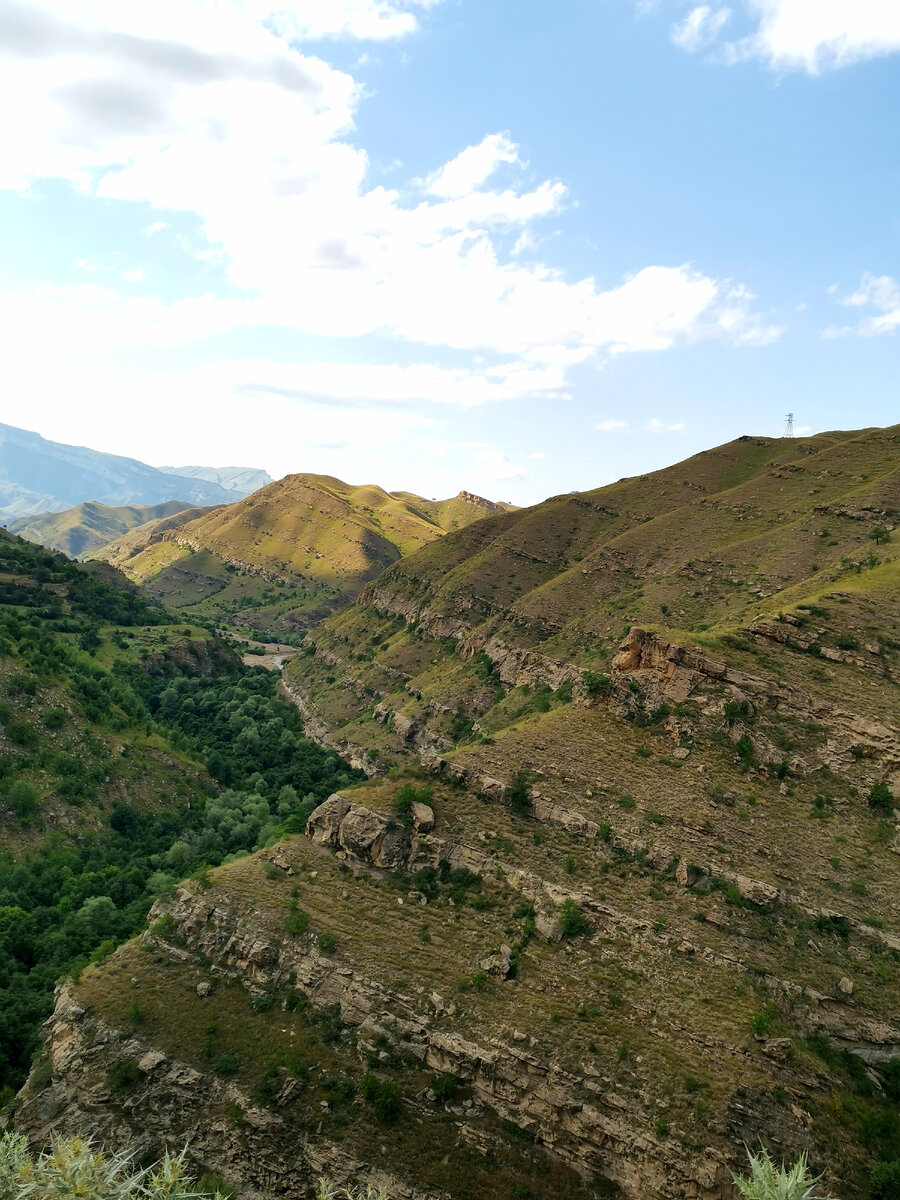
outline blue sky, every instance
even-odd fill
[[[53,0],[0,0],[0,89],[5,111],[18,114],[0,130],[0,307],[5,335],[0,420],[56,438],[163,464],[255,465],[277,475],[304,469],[439,497],[463,488],[522,503],[655,468],[742,433],[780,434],[789,409],[802,429],[851,428],[900,420],[900,178],[900,6],[893,0],[732,0],[729,6],[665,0],[567,0],[525,5],[504,0]]]

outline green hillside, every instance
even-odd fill
[[[311,806],[354,775],[334,756],[305,741],[297,712],[275,697],[275,677],[260,669],[245,671],[231,649],[204,629],[183,624],[136,592],[97,579],[79,565],[0,530],[0,1097],[20,1085],[37,1042],[39,1023],[51,1010],[53,985],[62,972],[103,958],[140,927],[153,900],[198,866],[262,844],[292,815],[301,825]]]
[[[167,521],[138,530],[97,552],[97,557],[116,565],[150,594],[176,610],[217,621],[228,620],[266,635],[279,636],[305,630],[325,615],[355,599],[362,586],[403,555],[504,507],[464,493],[446,501],[431,501],[406,493],[387,493],[375,486],[353,487],[329,476],[291,475],[264,488],[238,503],[186,520]]]
[[[138,526],[172,516],[192,507],[190,502],[174,500],[155,505],[133,506],[112,506],[90,501],[61,512],[46,512],[11,522],[7,526],[10,532],[76,559],[91,557],[95,552]]]

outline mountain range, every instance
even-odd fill
[[[897,901],[900,789],[900,426],[779,439],[745,436],[662,470],[511,512],[464,495],[440,504],[319,476],[292,476],[226,508],[171,516],[126,534],[108,560],[132,574],[131,591],[81,579],[84,571],[4,537],[0,719],[12,772],[0,778],[0,818],[21,842],[65,813],[76,846],[79,814],[60,802],[82,745],[92,768],[73,797],[91,813],[83,867],[60,864],[54,911],[23,867],[4,896],[4,977],[17,1015],[28,986],[48,1000],[55,969],[68,968],[11,1122],[41,1146],[61,1129],[81,1131],[152,1161],[163,1145],[183,1147],[195,1174],[214,1173],[239,1196],[314,1196],[324,1175],[337,1187],[372,1187],[400,1200],[684,1200],[729,1200],[748,1147],[765,1146],[789,1162],[805,1155],[824,1195],[885,1200],[900,1168],[900,918]],[[309,628],[282,673],[241,669],[213,634],[185,623],[189,614],[287,620]],[[130,779],[149,749],[162,785],[175,749],[185,756],[181,792],[192,791],[189,820],[177,803],[153,818],[154,789],[103,814],[110,777]],[[6,1031],[19,1079],[37,1037],[32,1008]],[[145,933],[113,949],[130,932],[152,898]],[[260,581],[259,593],[227,593],[239,581]],[[168,589],[178,620],[158,602]]]
[[[264,472],[245,468],[184,468],[184,475],[172,468],[158,469],[133,459],[49,441],[37,434],[7,425],[0,425],[0,520],[12,520],[49,512],[58,512],[90,500],[112,506],[154,505],[175,500],[194,505],[207,505],[234,501],[270,479]]]
[[[218,620],[231,619],[269,633],[284,633],[307,628],[322,616],[355,599],[362,587],[390,564],[447,533],[491,515],[508,511],[511,506],[496,504],[465,492],[449,500],[434,501],[406,492],[389,493],[374,485],[353,486],[329,476],[299,473],[270,484],[237,503],[207,511],[184,512],[135,529],[94,552],[93,556],[113,564],[155,598],[175,609]]]

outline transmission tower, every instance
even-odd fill
[[[786,414],[785,422],[784,437],[787,438],[794,438],[794,415],[793,412]]]

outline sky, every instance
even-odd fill
[[[745,433],[781,436],[790,411],[799,433],[890,424],[900,420],[900,11],[898,0],[731,0],[729,5],[657,0],[0,0],[0,422],[158,465],[263,466],[275,477],[306,470],[441,498],[462,489],[522,504],[654,469]]]

